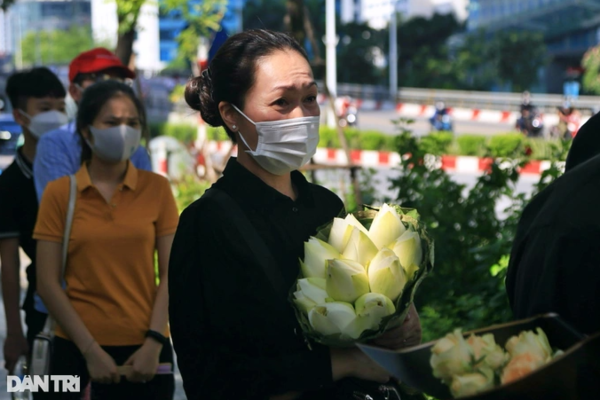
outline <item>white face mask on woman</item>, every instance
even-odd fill
[[[39,113],[34,116],[32,116],[21,110],[17,110],[23,115],[27,117],[30,121],[27,127],[29,131],[34,137],[39,139],[43,134],[59,128],[69,122],[68,116],[64,113],[56,110],[52,110]]]
[[[141,139],[141,130],[125,125],[121,125],[104,129],[99,129],[92,126],[89,126],[94,142],[86,140],[92,151],[95,154],[102,160],[110,162],[118,162],[127,160],[132,156],[139,146]]]
[[[260,122],[253,121],[234,105],[231,106],[256,127],[258,138],[256,149],[252,151],[240,131],[240,137],[248,149],[246,152],[251,155],[262,168],[275,175],[283,175],[304,166],[316,152],[319,139],[319,116]]]

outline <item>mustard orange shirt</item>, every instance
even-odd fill
[[[100,345],[113,346],[138,345],[143,343],[148,329],[157,291],[155,276],[154,259],[157,238],[175,233],[178,222],[178,211],[167,179],[151,172],[138,170],[129,162],[124,180],[108,204],[92,183],[85,164],[77,173],[77,196],[65,272],[66,292],[73,306],[89,331]],[[69,177],[64,177],[49,183],[43,195],[34,232],[34,239],[62,243],[69,195]],[[68,339],[66,334],[58,325],[55,335]]]

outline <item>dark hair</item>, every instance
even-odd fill
[[[269,55],[278,50],[294,50],[308,60],[307,54],[295,39],[284,33],[259,29],[257,30],[250,30],[231,36],[220,48],[210,63],[208,69],[202,72],[200,76],[190,79],[185,90],[185,99],[189,106],[195,110],[200,111],[203,120],[213,127],[224,127],[229,137],[235,141],[235,136],[224,123],[218,108],[219,103],[223,101],[231,103],[243,110],[244,104],[244,97],[253,84],[257,61],[261,58]]]
[[[14,109],[25,109],[27,104],[27,100],[32,97],[39,98],[49,97],[62,98],[66,97],[66,91],[64,86],[56,75],[46,67],[40,67],[29,70],[15,73],[8,78],[6,85],[6,93]]]
[[[86,162],[90,160],[92,154],[91,149],[85,140],[82,133],[83,129],[89,127],[93,122],[105,104],[110,100],[116,97],[125,96],[129,98],[135,105],[140,118],[142,133],[145,133],[146,127],[146,117],[143,105],[137,97],[131,87],[123,83],[112,80],[107,80],[92,84],[84,90],[83,95],[78,107],[76,122],[76,128],[81,140],[82,150],[81,163]]]

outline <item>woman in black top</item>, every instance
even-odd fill
[[[317,89],[305,52],[296,42],[285,34],[256,30],[232,36],[221,48],[203,75],[190,81],[186,90],[186,100],[211,126],[223,126],[233,141],[240,144],[238,158],[229,162],[221,179],[199,200],[186,209],[182,215],[172,248],[169,277],[171,331],[188,399],[331,399],[334,382],[349,376],[384,383],[390,377],[357,349],[336,349],[312,343],[310,349],[303,339],[292,308],[285,297],[298,275],[298,259],[303,256],[303,244],[320,226],[339,214],[344,205],[336,195],[322,187],[311,184],[296,170],[306,163],[314,153],[318,140],[319,106],[316,99]],[[391,347],[414,344],[420,340],[420,325],[414,312],[411,322],[383,337],[378,343]],[[269,250],[262,260],[257,251],[263,242]],[[273,273],[265,272],[270,258],[275,268]],[[228,205],[222,195],[235,203]]]

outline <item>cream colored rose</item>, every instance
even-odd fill
[[[508,359],[508,355],[500,346],[496,344],[493,334],[487,334],[482,336],[472,335],[466,340],[473,350],[474,357],[477,362],[476,367],[488,367],[495,370],[504,366]]]
[[[455,375],[460,375],[472,372],[472,364],[474,357],[473,351],[462,335],[461,330],[457,329],[452,333],[447,334],[444,338],[438,340],[431,350],[432,354],[430,361],[434,376],[443,380],[449,385]]]
[[[450,390],[454,398],[456,398],[473,395],[475,394],[494,387],[494,372],[488,368],[482,368],[475,372],[461,375],[455,375],[450,386]]]

